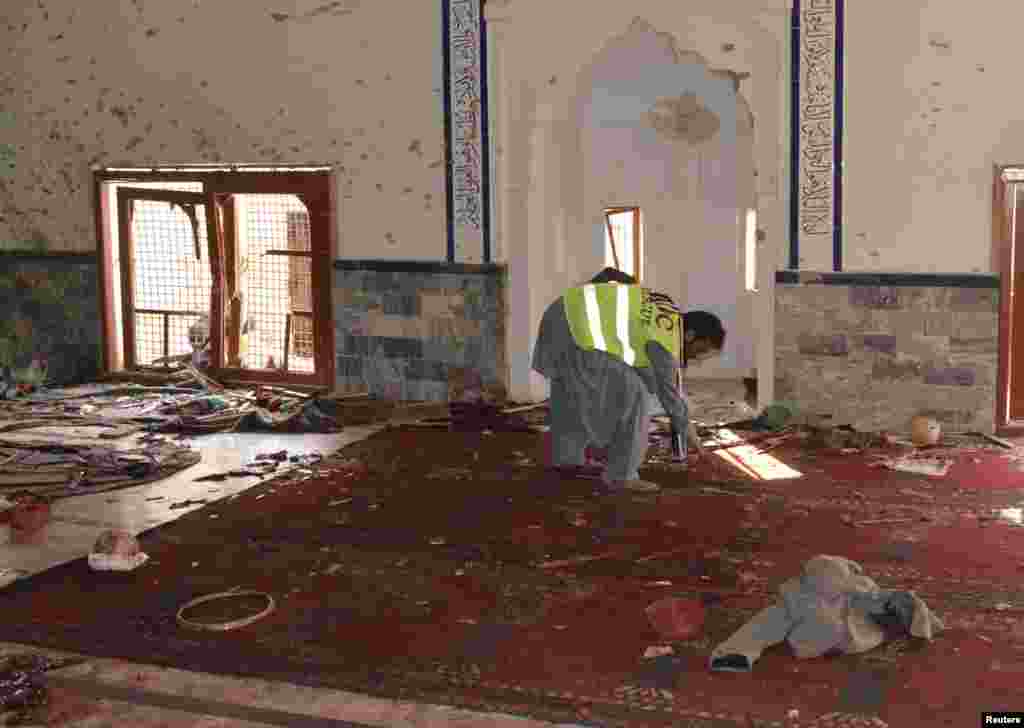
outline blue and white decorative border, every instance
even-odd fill
[[[491,222],[490,161],[487,68],[487,40],[483,6],[484,0],[442,0],[443,24],[444,91],[445,132],[447,151],[446,177],[447,191],[447,262],[465,261],[468,251],[481,250],[481,263],[491,263]]]
[[[831,237],[833,270],[842,271],[843,258],[842,219],[842,187],[844,112],[844,68],[843,64],[844,0],[794,0],[792,20],[792,48],[791,229],[789,269],[800,269],[800,250],[817,249]]]

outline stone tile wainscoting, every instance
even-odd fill
[[[947,431],[977,430],[989,433],[994,432],[999,330],[999,277],[991,275],[804,273],[786,271],[776,274],[776,335],[775,340],[776,400],[793,402],[808,417],[826,416],[833,425],[849,424],[859,429],[905,432],[914,414],[926,414],[939,420]]]
[[[450,376],[457,367],[478,375],[484,385],[508,385],[505,357],[505,266],[494,264],[463,264],[362,260],[335,262],[335,285],[334,296],[337,357],[337,386],[341,389],[364,386],[373,395],[390,399],[445,402],[448,398]]]
[[[82,383],[95,379],[100,371],[101,341],[97,256],[0,252],[0,298],[3,302],[0,317],[0,367],[10,365],[16,376],[36,359],[46,363],[48,381],[57,385]]]

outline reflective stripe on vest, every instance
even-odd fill
[[[649,365],[644,348],[647,341],[638,318],[641,308],[641,289],[636,286],[613,284],[586,284],[567,291],[564,297],[566,312],[574,339],[581,348],[603,351],[621,359],[630,366],[645,367]]]
[[[627,286],[619,285],[616,288],[616,335],[618,342],[622,349],[621,356],[624,361],[631,366],[635,365],[637,359],[636,348],[631,340],[630,331],[630,319],[629,290]],[[596,349],[606,352],[610,351],[604,336],[604,322],[602,318],[595,285],[589,284],[582,286],[588,327],[593,342]]]

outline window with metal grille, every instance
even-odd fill
[[[104,327],[108,368],[169,368],[190,357],[196,347],[203,348],[213,374],[227,381],[333,385],[333,330],[330,295],[333,236],[333,176],[328,168],[199,168],[107,170],[97,173],[99,231],[104,237]]]

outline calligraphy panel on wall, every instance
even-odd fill
[[[447,151],[447,222],[448,244],[447,257],[449,262],[491,263],[490,218],[490,160],[487,85],[487,40],[482,8],[484,0],[442,0],[444,34],[445,124]]]
[[[843,0],[794,0],[793,19],[792,175],[790,268],[842,270],[843,21]]]

